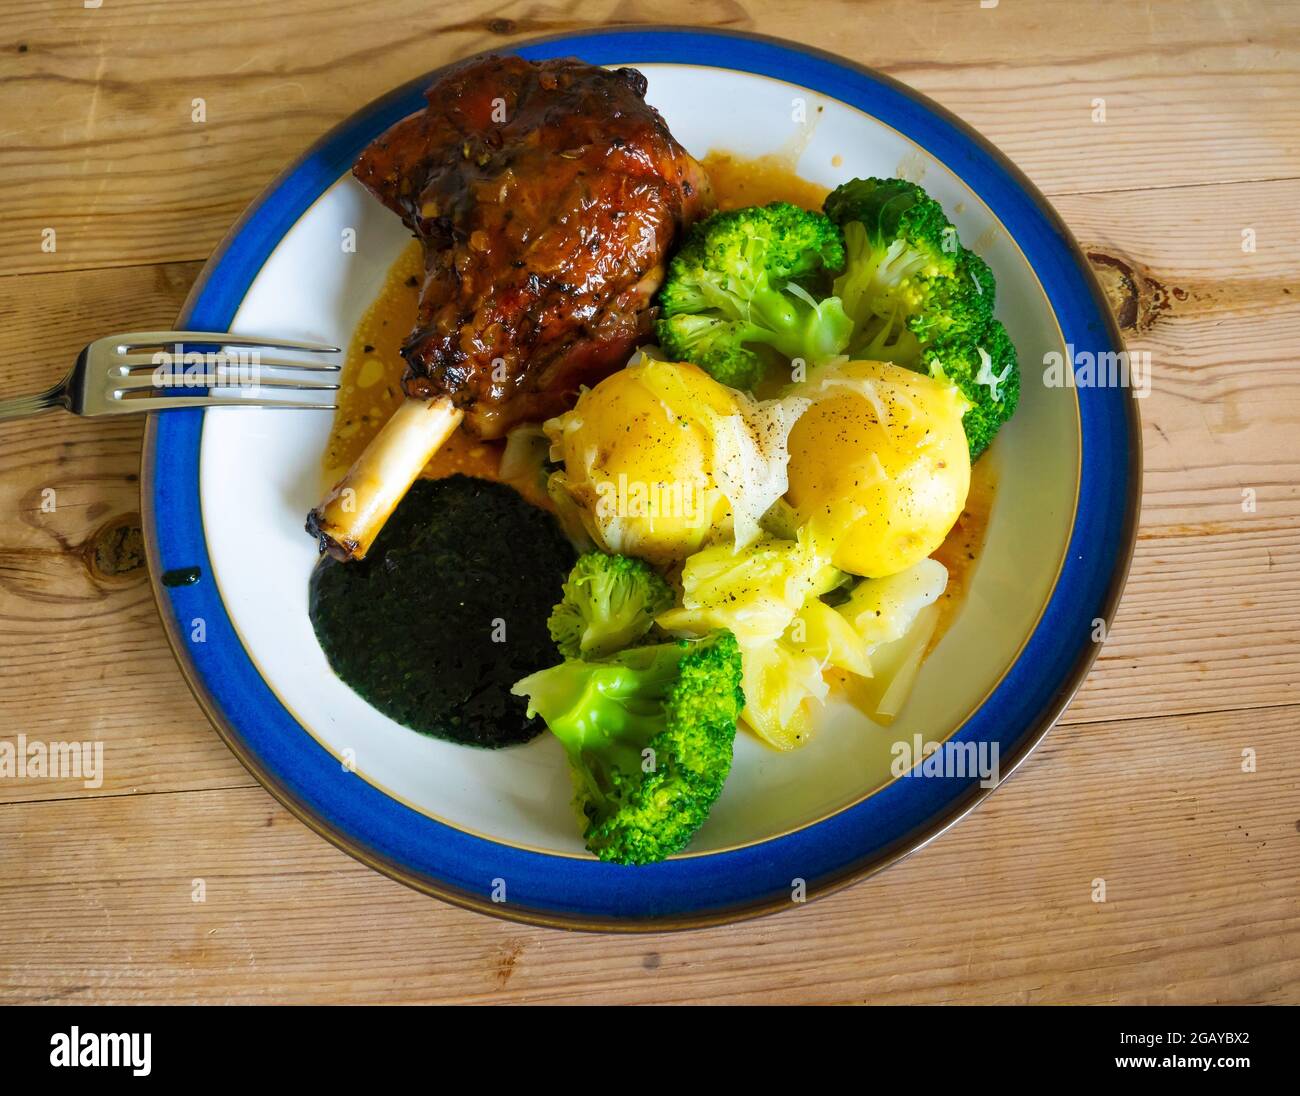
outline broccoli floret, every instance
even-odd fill
[[[674,359],[698,364],[719,382],[732,388],[751,390],[762,378],[767,366],[757,353],[743,343],[749,327],[745,322],[718,318],[712,315],[680,313],[670,318],[661,318],[657,325],[657,337],[664,350]]]
[[[656,863],[686,846],[706,818],[730,771],[737,720],[744,706],[741,655],[734,635],[722,630],[698,642],[681,641],[630,649],[604,662],[569,661],[518,681],[513,692],[529,697],[529,713],[539,713],[566,750],[575,779],[575,803],[587,821],[584,835],[587,848],[603,860],[626,864]]]
[[[846,267],[832,286],[856,326],[850,345],[853,356],[888,361],[953,381],[974,405],[963,419],[973,460],[986,449],[999,428],[1014,412],[1020,391],[1015,351],[1001,324],[993,316],[996,288],[992,272],[982,258],[963,247],[940,205],[915,183],[875,178],[848,182],[826,198],[825,211],[845,231]]]
[[[818,278],[839,270],[845,260],[840,230],[825,216],[781,201],[767,205],[716,213],[694,226],[671,263],[658,297],[661,314],[656,330],[660,344],[674,359],[693,362],[722,382],[734,387],[751,388],[762,378],[772,350],[789,359],[800,358],[812,366],[840,354],[846,346],[853,326],[837,298],[815,299],[808,291]]]
[[[932,376],[943,377],[957,385],[973,406],[962,419],[973,461],[986,449],[1002,424],[1011,418],[1017,406],[1020,392],[1020,376],[1015,349],[1002,324],[994,318],[977,337],[964,334],[940,340],[925,352],[924,370]]]
[[[900,361],[916,355],[919,349],[907,321],[927,308],[931,280],[954,275],[961,246],[940,205],[915,184],[899,179],[853,179],[830,194],[823,205],[828,216],[844,230],[846,265],[832,289],[855,324],[852,349],[880,360]]]
[[[974,284],[977,291],[985,302],[991,314],[996,302],[996,284],[993,273],[986,262],[977,254],[963,247],[960,255],[958,276],[969,278]]]
[[[654,616],[670,607],[674,600],[673,592],[663,578],[640,559],[594,551],[580,557],[565,581],[562,600],[554,607],[548,622],[550,634],[561,654],[568,659],[601,658],[638,642],[652,626]]]
[[[924,355],[925,348],[942,339],[963,335],[978,338],[993,319],[994,290],[991,286],[991,272],[983,260],[970,251],[963,249],[957,256],[953,275],[919,279],[914,296],[916,304],[914,313],[906,319],[906,328],[916,338],[920,356]],[[900,362],[915,367],[914,362]]]

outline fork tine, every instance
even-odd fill
[[[300,390],[336,390],[341,386],[330,379],[317,379],[312,377],[286,378],[259,376],[256,384],[241,385],[233,382],[234,378],[220,376],[215,374],[206,374],[202,377],[186,377],[183,388],[207,388],[222,391],[255,391],[261,388]],[[111,389],[124,392],[156,390],[160,392],[173,391],[182,386],[159,386],[154,383],[151,373],[138,373],[109,379]]]
[[[194,343],[249,347],[264,347],[322,353],[339,353],[341,348],[327,344],[270,337],[237,334],[228,332],[178,331],[161,331],[157,332],[133,332],[113,337],[107,341],[116,347],[126,348],[158,345],[165,346],[177,343]]]
[[[338,362],[322,362],[276,358],[264,358],[259,356],[256,365],[261,368],[276,368],[293,370],[327,372],[337,372],[342,368]],[[150,353],[140,354],[120,354],[114,358],[120,369],[132,370],[144,367],[157,368],[157,364]],[[178,362],[176,368],[181,368]]]

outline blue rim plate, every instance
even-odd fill
[[[215,585],[202,523],[198,480],[203,411],[175,411],[149,417],[142,465],[143,518],[152,583],[163,622],[189,685],[221,735],[250,772],[308,826],[358,859],[406,884],[467,908],[528,923],[601,930],[656,930],[710,925],[787,908],[796,878],[814,898],[881,869],[936,837],[988,794],[976,777],[898,782],[820,822],[759,844],[632,869],[512,847],[453,828],[404,805],[347,772],[284,709],[243,649]],[[538,39],[503,49],[533,60],[572,55],[597,64],[637,61],[702,65],[787,80],[858,108],[892,127],[953,168],[1010,231],[1043,285],[1067,344],[1096,353],[1123,351],[1122,339],[1083,253],[1046,200],[1004,156],[944,109],[886,76],[830,54],[755,35],[679,28],[629,28]],[[1085,677],[1099,649],[1079,621],[1112,620],[1135,542],[1141,479],[1140,427],[1135,402],[1122,388],[1078,388],[1082,455],[1077,508],[1062,571],[1038,625],[991,696],[954,736],[959,741],[997,743],[1005,777],[1048,732]],[[329,133],[265,190],[215,252],[196,283],[177,326],[225,331],[266,258],[312,203],[346,171],[364,145],[393,123],[420,108],[430,73],[382,97]],[[164,586],[160,578],[167,570],[198,565],[202,577],[190,586]],[[206,643],[189,644],[190,620],[206,620]],[[507,902],[493,901],[497,880],[508,880]]]

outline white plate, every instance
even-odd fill
[[[810,66],[805,82],[835,83],[821,71],[844,67],[826,58],[752,40],[692,32],[609,32],[533,47],[533,56],[572,54],[633,64],[649,77],[649,96],[679,140],[698,158],[716,149],[745,157],[776,153],[796,156],[799,175],[829,188],[858,175],[903,176],[922,182],[997,275],[999,316],[1016,344],[1024,375],[1020,408],[985,459],[996,463],[998,485],[986,542],[957,617],[923,667],[910,703],[892,727],[882,729],[842,703],[828,706],[810,746],[779,754],[745,732],[738,735],[734,768],[722,798],[683,858],[754,845],[834,816],[891,782],[892,747],[896,741],[941,741],[966,724],[1004,678],[1040,622],[1036,641],[1051,643],[1044,614],[1067,559],[1081,483],[1081,403],[1073,388],[1049,388],[1038,382],[1045,353],[1066,351],[1058,303],[1068,288],[1072,308],[1096,310],[1095,287],[1069,241],[1038,240],[1042,228],[1027,222],[1024,232],[1038,250],[1059,247],[1073,265],[1052,275],[1079,283],[1055,288],[1055,310],[1018,240],[976,189],[920,144],[861,108],[769,74],[646,60],[658,54],[693,56],[681,43],[722,41],[737,55],[760,51],[739,67],[768,68],[762,50],[781,49]],[[332,416],[322,412],[213,409],[202,417],[198,491],[202,535],[216,592],[248,661],[306,735],[366,782],[421,814],[504,847],[588,859],[572,812],[566,763],[559,745],[546,734],[522,747],[483,752],[415,734],[376,711],[332,674],[308,619],[306,592],[317,549],[302,524],[323,490],[321,462]],[[230,330],[327,340],[344,346],[410,234],[348,175],[343,173],[282,233],[240,300],[237,277],[198,290],[238,304]],[[251,767],[345,848],[368,842],[310,800],[340,794],[317,786],[286,791],[294,776],[268,759],[273,747],[248,745],[249,716],[215,697],[219,658],[184,641],[185,595],[159,588],[183,657],[218,723]],[[1073,631],[1059,641],[1071,650],[1071,672],[1047,683],[1036,720],[1007,707],[1015,760],[1042,734],[1093,657]],[[1061,607],[1073,629],[1087,612],[1108,617],[1127,558],[1127,543],[1090,562],[1081,604]],[[915,110],[948,141],[977,141],[922,101],[872,75],[844,69],[856,81],[882,87],[880,111],[916,127]],[[580,916],[640,918],[645,902],[611,882],[616,899],[576,903]],[[374,850],[367,859],[420,886],[430,867],[401,871],[405,854]],[[182,487],[155,490],[153,522],[162,527]],[[151,467],[155,475],[175,443],[150,431]],[[1013,175],[1012,191],[1041,217],[1046,204]],[[1131,501],[1136,480],[1130,451],[1119,490]],[[459,876],[437,893],[471,904]],[[1102,345],[1116,345],[1107,316],[1090,336]],[[1130,413],[1117,403],[1103,408],[1109,430]],[[153,548],[155,568],[177,565],[165,545]],[[504,913],[543,920],[542,902]],[[667,912],[696,917],[706,901]],[[347,230],[355,230],[355,254],[340,246]],[[259,213],[234,238],[246,242]],[[1108,522],[1126,521],[1123,500]],[[282,202],[284,183],[264,203]]]

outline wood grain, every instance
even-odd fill
[[[143,420],[132,418],[90,420],[53,415],[4,425],[0,433],[0,619],[0,736],[91,737],[105,742],[107,780],[91,793],[78,781],[0,781],[0,802],[72,794],[119,794],[162,786],[206,787],[251,784],[251,779],[213,734],[181,678],[160,625],[147,579],[139,530],[139,467]],[[0,398],[45,388],[63,376],[84,343],[113,330],[172,326],[200,264],[171,265],[0,278],[0,359],[4,364]],[[44,491],[53,490],[53,512],[43,509]]]
[[[4,89],[6,138],[0,145],[0,271],[25,272],[204,258],[251,198],[293,157],[363,103],[450,60],[526,37],[599,25],[657,22],[760,31],[851,56],[907,81],[982,130],[1051,194],[1300,177],[1299,8],[1244,0],[1117,4],[1056,0],[1031,7],[1011,0],[987,10],[975,0],[818,2],[816,20],[784,0],[601,0],[582,2],[429,5],[418,0],[391,0],[379,21],[367,6],[292,0],[253,9],[238,0],[208,0],[203,4],[158,4],[150,0],[107,0],[100,8],[0,0],[0,88]],[[58,252],[41,252],[42,229],[55,228]],[[1097,98],[1106,102],[1105,122],[1092,121]],[[195,99],[203,99],[204,121],[193,122]]]
[[[682,934],[598,938],[510,924],[447,907],[375,875],[305,830],[260,788],[27,804],[0,812],[0,939],[24,943],[0,952],[0,1001],[481,1001],[580,1002],[807,1001],[836,1002],[1279,1001],[1292,999],[1300,968],[1295,879],[1299,871],[1300,759],[1291,747],[1300,708],[1128,721],[1061,728],[996,795],[944,837],[882,875],[829,898],[747,924]],[[1241,772],[1241,750],[1256,750],[1258,771]],[[1098,879],[1105,882],[1105,901],[1094,901]],[[69,849],[83,867],[68,872]],[[192,900],[199,879],[204,901]]]
[[[877,64],[942,101],[999,143],[1051,195],[1105,280],[1132,349],[1151,352],[1154,390],[1142,403],[1146,468],[1142,524],[1130,585],[1096,668],[1057,729],[1014,778],[953,831],[887,873],[814,904],[743,926],[637,939],[577,936],[501,923],[425,899],[365,869],[311,834],[254,784],[206,723],[176,670],[149,593],[138,545],[140,423],[48,417],[0,429],[0,737],[93,738],[105,743],[105,781],[0,780],[0,1000],[265,1001],[1300,1001],[1300,764],[1292,747],[1300,717],[1300,393],[1298,312],[1300,12],[1285,3],[1097,4],[821,4],[815,21],[799,5],[721,0],[686,7],[621,3],[434,7],[398,2],[383,22],[363,8],[291,1],[266,8],[106,0],[101,9],[0,0],[0,202],[0,398],[52,384],[86,341],[113,329],[171,325],[203,258],[250,198],[299,149],[371,97],[450,58],[524,35],[657,17],[790,36]],[[58,225],[58,252],[40,252],[40,229]],[[192,97],[206,97],[208,122],[190,122]],[[1107,122],[1089,121],[1093,97],[1107,98]],[[1242,750],[1256,750],[1259,771],[1241,772]],[[1107,902],[1091,900],[1096,878],[1106,879]],[[196,878],[206,880],[206,902],[190,900]]]

